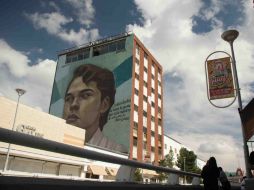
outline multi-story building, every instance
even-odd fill
[[[91,64],[101,68],[104,68],[113,73],[115,82],[116,93],[114,99],[114,103],[110,110],[107,121],[102,130],[103,135],[117,143],[125,147],[128,151],[130,159],[152,163],[156,163],[163,158],[163,147],[164,143],[163,132],[163,97],[162,74],[162,67],[138,38],[133,34],[127,33],[96,41],[74,48],[61,51],[58,56],[58,60],[49,112],[58,117],[63,117],[63,113],[65,101],[65,96],[72,79],[72,75],[76,68],[82,65]]]

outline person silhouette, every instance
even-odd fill
[[[219,171],[215,157],[210,157],[206,164],[203,168],[201,174],[202,179],[203,177],[204,185],[204,189],[207,190],[218,190],[219,188],[218,183],[219,173],[220,175]]]
[[[222,189],[225,190],[230,190],[231,188],[230,182],[229,182],[227,177],[225,173],[222,168],[223,167],[218,167],[218,168],[220,172],[219,179],[222,186]]]

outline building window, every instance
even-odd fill
[[[155,147],[152,146],[151,149],[152,152],[155,152]]]
[[[88,49],[82,49],[75,52],[73,52],[69,54],[66,55],[66,63],[69,63],[82,60],[88,58],[89,58],[90,51],[89,47]]]
[[[155,89],[153,88],[151,88],[152,93],[155,93]]]
[[[158,154],[161,155],[162,153],[162,148],[160,146],[158,149]]]
[[[138,137],[133,137],[133,145],[136,146],[137,146],[138,141],[137,138]]]
[[[138,123],[136,122],[134,122],[134,129],[138,129]]]
[[[136,52],[139,56],[140,54],[140,48],[138,44],[136,44]]]
[[[145,142],[143,142],[143,149],[147,150],[146,149],[147,147],[147,143]]]
[[[154,79],[155,79],[155,77],[152,73],[151,78]]]
[[[147,87],[148,85],[146,81],[142,81],[144,82],[144,86]]]
[[[136,72],[135,74],[135,78],[139,80],[139,76]]]
[[[139,65],[139,60],[136,58],[135,57],[136,64]]]
[[[147,117],[147,112],[145,111],[143,111],[143,116]]]
[[[124,40],[117,41],[117,52],[124,50],[125,50],[125,43],[126,39],[122,39]]]
[[[161,88],[161,83],[158,79],[158,84]]]
[[[155,103],[152,101],[151,103],[152,107],[155,107]]]
[[[145,67],[144,66],[144,70],[147,74],[148,71],[149,70]]]
[[[138,112],[138,106],[134,104],[134,110]]]
[[[104,45],[99,45],[101,46],[94,47],[93,50],[93,56],[98,56],[104,54],[108,52],[108,46]]]
[[[134,87],[134,92],[137,96],[139,93],[139,91],[135,88]]]
[[[158,98],[161,99],[161,95],[159,94],[158,93]]]
[[[116,51],[116,43],[110,43],[108,46],[108,51],[111,52]]]
[[[67,55],[66,58],[66,63],[70,63],[72,59],[71,58],[71,57]]]
[[[122,39],[122,40],[112,42],[107,44],[103,44],[98,46],[95,46],[93,49],[93,56],[97,56],[102,55],[106,53],[115,52],[115,51],[118,52],[124,50],[125,50],[125,43],[126,39]]]
[[[148,57],[148,55],[145,51],[144,54],[145,59],[149,58]]]
[[[73,56],[72,58],[72,62],[76,62],[77,60],[77,56]]]
[[[159,117],[158,119],[158,125],[162,126],[161,125],[162,121]]]
[[[143,99],[146,103],[148,100],[147,96],[143,95]]]
[[[151,121],[155,122],[153,121],[155,121],[155,117],[153,116],[151,116]]]
[[[161,113],[161,109],[162,108],[158,107],[158,113]]]
[[[155,136],[155,131],[151,131],[151,136]]]

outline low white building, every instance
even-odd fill
[[[82,158],[46,151],[22,146],[11,144],[10,149],[10,155],[8,162],[7,170],[4,171],[4,167],[6,160],[6,156],[8,149],[8,143],[0,142],[0,173],[3,175],[30,176],[42,177],[63,178],[85,180],[89,179],[98,180],[115,180],[116,174],[119,168],[119,165],[113,164]],[[14,130],[19,132],[62,143],[115,156],[128,159],[128,155],[114,152],[89,145],[84,145],[85,139],[85,130],[71,125],[66,124],[65,120],[40,111],[22,104],[19,104]],[[0,96],[0,127],[11,130],[13,126],[14,118],[17,102],[8,99]]]
[[[169,154],[170,150],[174,151],[173,152],[173,162],[176,162],[177,161],[177,157],[179,154],[181,148],[185,148],[190,151],[191,151],[191,149],[187,147],[178,141],[167,135],[164,135],[164,156],[168,154]],[[205,164],[205,163],[206,162],[201,159],[197,157],[197,163],[196,163],[198,168],[202,169]],[[177,167],[175,166],[173,167],[177,169]]]

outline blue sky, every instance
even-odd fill
[[[218,50],[230,52],[230,46],[219,37],[226,29],[236,29],[241,33],[234,43],[240,87],[244,106],[253,98],[253,72],[254,42],[253,38],[254,28],[253,2],[249,0],[205,0],[188,0],[184,1],[174,0],[169,1],[161,0],[137,0],[133,1],[115,0],[104,1],[100,0],[89,0],[85,1],[73,0],[64,0],[60,1],[54,0],[1,0],[0,13],[0,94],[15,101],[17,97],[14,88],[21,87],[28,91],[22,98],[21,102],[27,105],[47,112],[49,105],[58,51],[98,39],[128,31],[134,32],[147,47],[161,64],[164,70],[164,121],[165,133],[193,149],[202,159],[206,160],[212,155],[217,158],[219,165],[228,170],[234,171],[238,166],[244,167],[243,161],[242,140],[240,122],[237,110],[237,101],[231,107],[224,109],[215,108],[207,101],[205,79],[204,64],[206,57],[214,51]],[[226,102],[216,102],[220,104]]]

